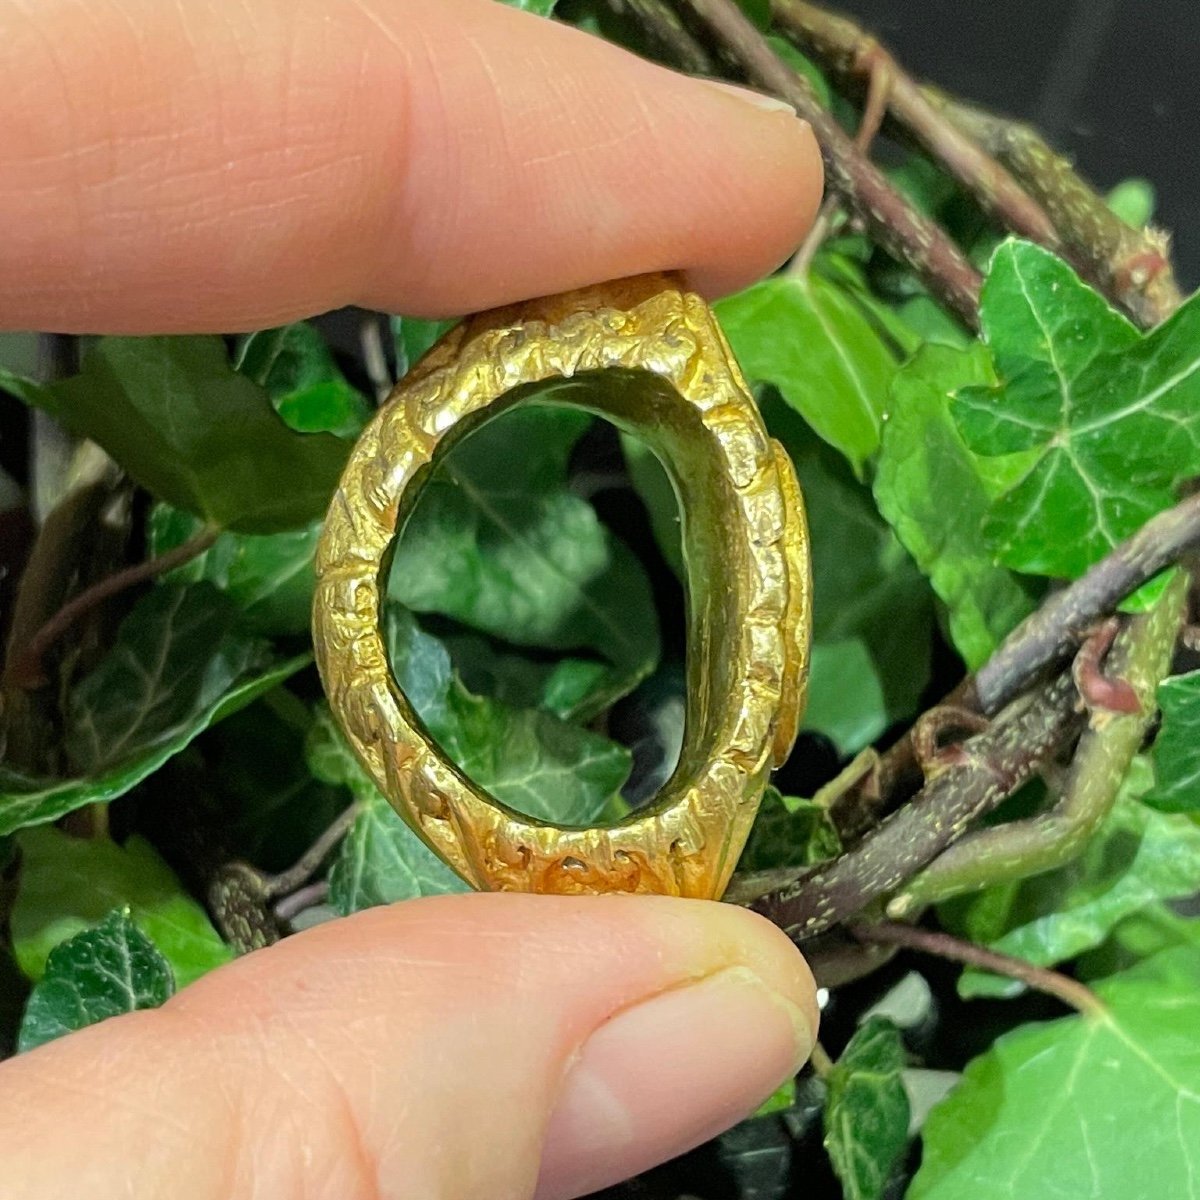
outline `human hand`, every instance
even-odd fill
[[[96,332],[220,331],[261,327],[351,302],[423,315],[455,313],[651,269],[681,269],[710,294],[738,286],[776,265],[805,232],[820,196],[820,165],[809,130],[789,115],[660,70],[566,28],[515,13],[487,0],[197,0],[183,7],[154,0],[55,0],[32,9],[0,0],[0,57],[9,86],[0,101],[1,326]],[[784,935],[750,913],[713,903],[642,897],[566,898],[471,895],[407,903],[318,927],[207,976],[160,1009],[113,1020],[13,1060],[0,1068],[0,1145],[8,1194],[32,1200],[69,1194],[214,1200],[248,1197],[565,1197],[596,1189],[681,1151],[741,1118],[805,1059],[817,1024],[812,980]]]

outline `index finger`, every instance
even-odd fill
[[[810,130],[787,111],[768,109],[657,67],[567,26],[514,11],[492,0],[140,0],[0,0],[0,261],[0,327],[86,332],[230,331],[270,325],[350,303],[426,316],[449,315],[643,271],[678,268],[709,294],[732,289],[771,269],[793,249],[813,219],[821,187],[821,164]]]

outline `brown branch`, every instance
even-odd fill
[[[1061,662],[1084,639],[1095,622],[1111,613],[1125,598],[1200,543],[1200,492],[1150,519],[1140,530],[1091,567],[1082,577],[1048,598],[1041,608],[1027,618],[1009,636],[976,675],[969,694],[976,707],[988,714],[995,712],[1031,683],[1042,671]]]
[[[910,265],[934,295],[973,328],[977,327],[981,277],[941,228],[911,206],[865,155],[855,148],[853,141],[821,103],[808,81],[784,63],[732,0],[675,0],[676,7],[704,27],[749,81],[788,102],[812,127],[823,152],[828,186],[867,227],[876,241],[895,257]]]
[[[198,557],[212,546],[221,531],[209,527],[187,541],[155,558],[134,564],[99,581],[78,594],[60,608],[28,641],[22,651],[13,658],[5,673],[5,684],[26,689],[41,688],[47,681],[42,661],[46,652],[81,618],[102,602],[123,591],[149,581]]]
[[[1048,212],[1061,238],[1067,255],[1097,287],[1143,327],[1151,327],[1166,319],[1183,301],[1168,256],[1166,236],[1158,231],[1138,229],[1125,223],[1074,169],[1070,161],[1054,151],[1034,128],[954,99],[928,87],[923,93],[950,123],[1004,163]]]
[[[823,66],[842,78],[873,83],[881,70],[889,81],[886,96],[888,113],[905,129],[972,194],[994,219],[1014,232],[1055,250],[1062,245],[1050,216],[1000,163],[945,117],[885,47],[852,20],[801,0],[773,0],[772,11],[780,26],[817,57]]]
[[[894,922],[853,924],[849,930],[862,942],[896,946],[925,953],[1018,980],[1033,989],[1053,996],[1086,1016],[1102,1016],[1107,1011],[1099,998],[1086,986],[1063,974],[1036,965],[1025,960],[989,949],[945,933]]]
[[[914,799],[865,836],[859,844],[835,860],[810,869],[791,884],[759,897],[751,905],[798,940],[811,938],[856,915],[875,900],[894,891],[969,830],[970,826],[1028,780],[1048,757],[1078,730],[1082,721],[1076,710],[1077,694],[1069,671],[1002,713],[986,731],[964,741],[954,763],[938,772]]]

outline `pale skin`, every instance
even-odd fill
[[[794,249],[812,221],[821,191],[820,159],[808,128],[792,116],[654,67],[575,31],[479,0],[0,0],[0,328],[133,333],[250,330],[351,303],[422,315],[456,314],[637,272],[675,268],[709,296],[735,289],[772,269]],[[473,895],[404,903],[319,927],[213,973],[158,1010],[115,1019],[0,1065],[0,1149],[5,1193],[28,1200],[67,1196],[194,1200],[521,1200],[581,1196],[681,1152],[744,1116],[807,1058],[818,1021],[812,977],[781,932],[752,914],[716,903],[648,897],[563,898]]]

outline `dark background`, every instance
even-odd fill
[[[1158,195],[1155,223],[1174,233],[1175,258],[1182,286],[1189,289],[1200,283],[1200,98],[1196,61],[1200,45],[1200,0],[843,0],[832,3],[876,33],[909,71],[984,105],[1034,122],[1057,148],[1073,156],[1084,175],[1104,189],[1132,175],[1152,180]]]

